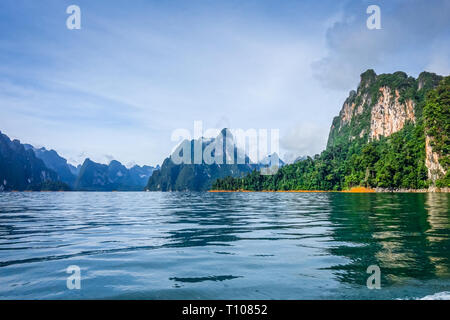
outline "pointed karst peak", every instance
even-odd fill
[[[355,97],[356,99],[357,93],[355,90],[351,90],[349,93],[348,98],[346,100],[347,103],[351,101],[354,101]]]
[[[90,158],[86,158],[83,163],[83,165],[87,164],[85,165],[89,164],[94,163]]]
[[[418,83],[418,90],[426,89],[427,90],[431,89],[437,86],[442,79],[443,77],[434,73],[424,71],[419,74],[419,75],[417,79]]]
[[[268,155],[269,158],[275,157],[280,158],[277,152],[273,152],[273,153]]]
[[[374,82],[376,79],[377,75],[373,69],[368,69],[360,75],[360,84],[363,85],[367,86]]]
[[[109,164],[109,166],[122,166],[122,165],[119,161],[115,160],[111,160]]]
[[[231,132],[228,128],[223,128],[220,133],[219,136],[219,137],[221,136],[226,139],[231,139],[233,138],[233,134]]]

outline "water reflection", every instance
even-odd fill
[[[0,193],[0,298],[103,298],[107,297],[178,298],[274,299],[357,298],[363,288],[366,293],[367,267],[374,264],[381,267],[383,288],[399,288],[407,280],[438,280],[444,286],[450,282],[450,216],[449,209],[450,194],[438,194],[242,193],[77,193]],[[65,287],[66,267],[73,264],[80,265],[87,280],[79,297]],[[421,284],[422,296],[441,291],[441,286]],[[402,293],[381,290],[385,298],[402,297]]]
[[[430,259],[435,267],[436,276],[444,277],[450,274],[450,248],[449,244],[450,216],[449,211],[450,197],[446,197],[441,194],[429,193],[426,198],[425,206],[428,212],[427,221],[430,227],[426,232],[426,236],[429,246],[436,248],[432,251],[434,252],[440,251],[442,247],[447,248],[447,255],[442,256],[442,255],[431,254]]]
[[[438,277],[449,277],[450,251],[445,248],[450,248],[449,208],[448,204],[450,197],[446,194],[374,194],[350,195],[334,194],[330,203],[333,208],[329,217],[333,225],[332,234],[333,240],[346,245],[332,246],[328,250],[330,254],[347,257],[349,263],[336,265],[331,267],[338,279],[344,283],[364,285],[368,275],[364,273],[369,265],[378,265],[382,272],[382,282],[387,286],[410,279],[432,279]]]

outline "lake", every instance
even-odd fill
[[[64,193],[0,193],[0,299],[332,299],[406,299],[450,297],[450,194],[355,194],[333,193],[184,193],[122,192],[101,193],[68,192]],[[372,265],[380,267],[380,289],[369,289],[366,284],[369,274],[366,269]],[[81,289],[68,290],[68,266],[79,266]]]

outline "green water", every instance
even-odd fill
[[[127,298],[136,299],[405,299],[449,297],[450,285],[450,194],[355,194],[321,193],[74,193],[0,193],[0,299],[33,299]],[[66,268],[75,264],[81,268],[81,290],[68,290]],[[369,290],[366,285],[369,265],[379,266],[381,273],[381,289]]]

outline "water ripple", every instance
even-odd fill
[[[354,298],[399,298],[425,296],[448,290],[450,275],[450,231],[449,194],[423,194],[255,193],[94,193],[73,192],[69,193],[0,193],[0,298],[161,298],[285,298],[289,299]],[[390,290],[368,293],[365,286],[367,277],[366,268],[374,263],[382,268],[382,284]],[[77,264],[82,269],[83,289],[78,293],[65,288],[66,267]]]

